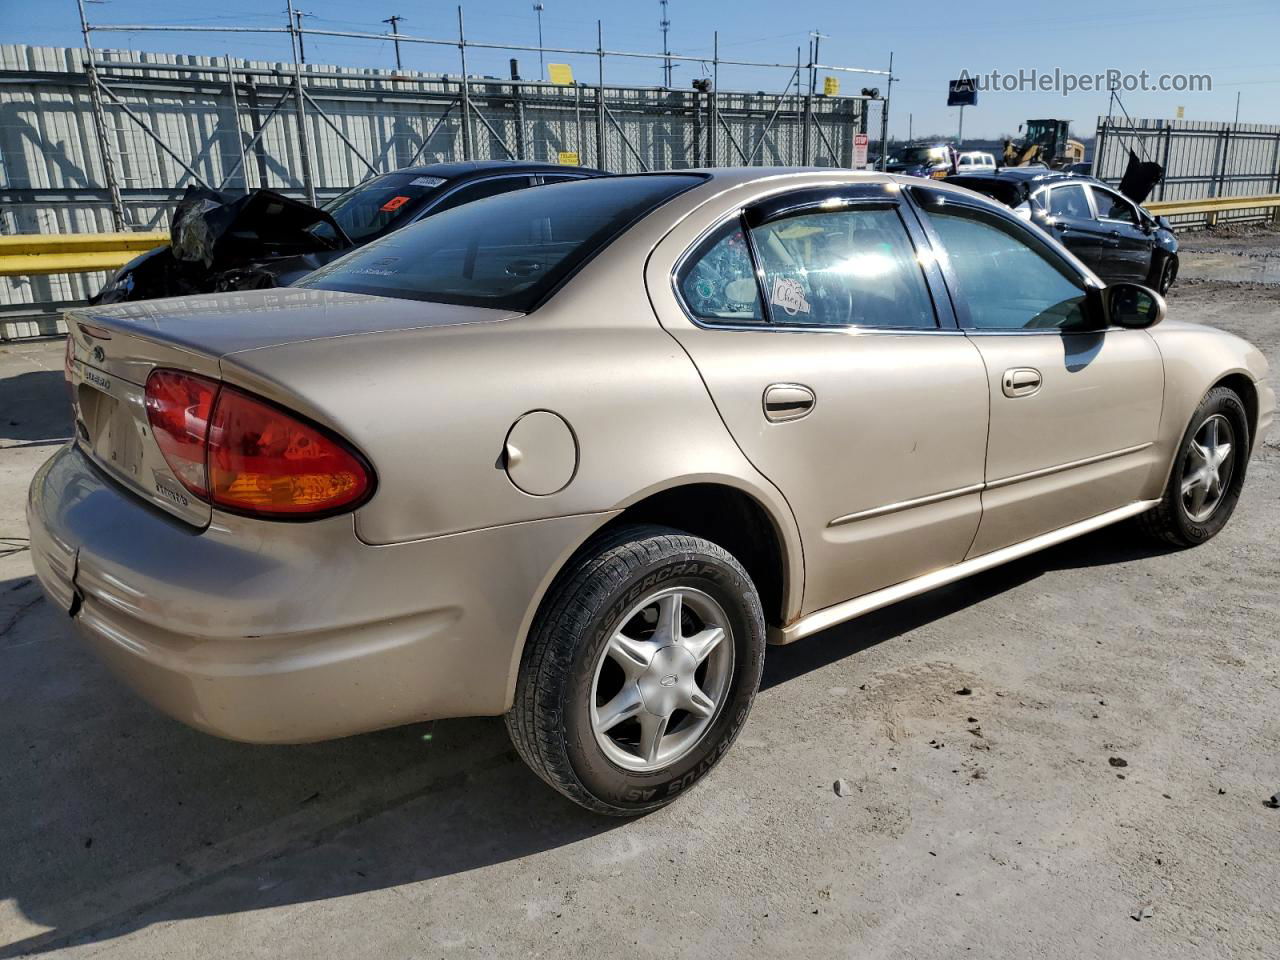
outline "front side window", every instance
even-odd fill
[[[392,232],[316,270],[296,286],[527,312],[535,308],[558,284],[637,221],[667,201],[705,181],[700,174],[653,174],[589,179],[506,193],[458,206]]]
[[[751,232],[760,264],[765,297],[773,324],[782,324],[918,329],[936,327],[936,319],[925,279],[910,238],[895,208],[853,207],[842,210],[809,212],[766,223]]]
[[[1120,221],[1136,225],[1138,221],[1134,210],[1127,200],[1115,194],[1093,185],[1091,189],[1093,194],[1097,215],[1101,218]]]
[[[968,306],[971,327],[981,330],[1051,329],[1074,330],[1090,328],[1085,308],[1086,292],[1083,282],[1036,248],[1013,225],[996,216],[957,205],[929,205],[928,216],[941,241],[945,256],[959,289],[959,296]]]

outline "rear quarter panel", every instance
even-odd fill
[[[596,259],[546,305],[528,316],[425,330],[399,331],[301,343],[231,354],[222,359],[223,377],[331,426],[361,449],[377,471],[378,491],[355,515],[357,535],[369,544],[392,544],[525,521],[568,516],[615,511],[660,490],[693,482],[720,482],[751,494],[776,521],[798,592],[802,563],[798,539],[784,499],[746,460],[725,429],[691,360],[658,324],[643,287],[643,264],[652,240],[628,235]],[[502,458],[507,434],[521,416],[535,410],[553,410],[570,425],[578,448],[577,469],[567,487],[546,497],[520,491],[507,476]]]

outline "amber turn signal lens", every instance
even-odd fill
[[[210,429],[208,458],[211,496],[214,504],[242,512],[271,515],[305,515],[339,510],[363,499],[370,489],[370,473],[360,457],[334,436],[244,392],[224,385],[217,399]]]

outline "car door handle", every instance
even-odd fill
[[[763,396],[763,407],[765,418],[771,422],[778,423],[796,420],[808,415],[816,405],[816,396],[813,390],[805,385],[793,383],[777,383],[766,387]]]
[[[1033,368],[1009,368],[1003,375],[1002,386],[1004,395],[1011,398],[1029,396],[1037,392],[1042,384],[1042,377],[1040,372]]]

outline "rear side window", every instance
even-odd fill
[[[769,323],[779,325],[916,329],[937,327],[932,301],[908,234],[895,208],[856,207],[832,211],[813,210],[769,222],[750,230],[750,240],[737,219],[724,226],[694,251],[676,278],[685,305],[696,318],[707,323]],[[759,281],[754,264],[759,263]]]
[[[391,233],[310,274],[296,286],[400,298],[496,308],[524,312],[534,309],[558,284],[635,222],[662,204],[703,181],[703,174],[663,174],[589,179],[512,192],[462,205]]]
[[[1089,325],[1084,308],[1087,293],[1081,281],[1068,275],[1061,267],[1029,244],[1015,227],[996,217],[956,204],[932,205],[928,209],[928,216],[941,241],[953,275],[959,287],[959,297],[968,305],[971,326],[980,330],[1044,329],[1049,330],[1087,329]]]
[[[693,316],[706,322],[737,323],[759,323],[764,321],[754,269],[746,237],[739,220],[735,219],[723,227],[705,241],[690,258],[688,266],[680,272],[678,283],[684,301]]]
[[[1091,218],[1087,200],[1083,186],[1078,184],[1053,187],[1049,192],[1048,205],[1048,213],[1053,216],[1087,220]]]

